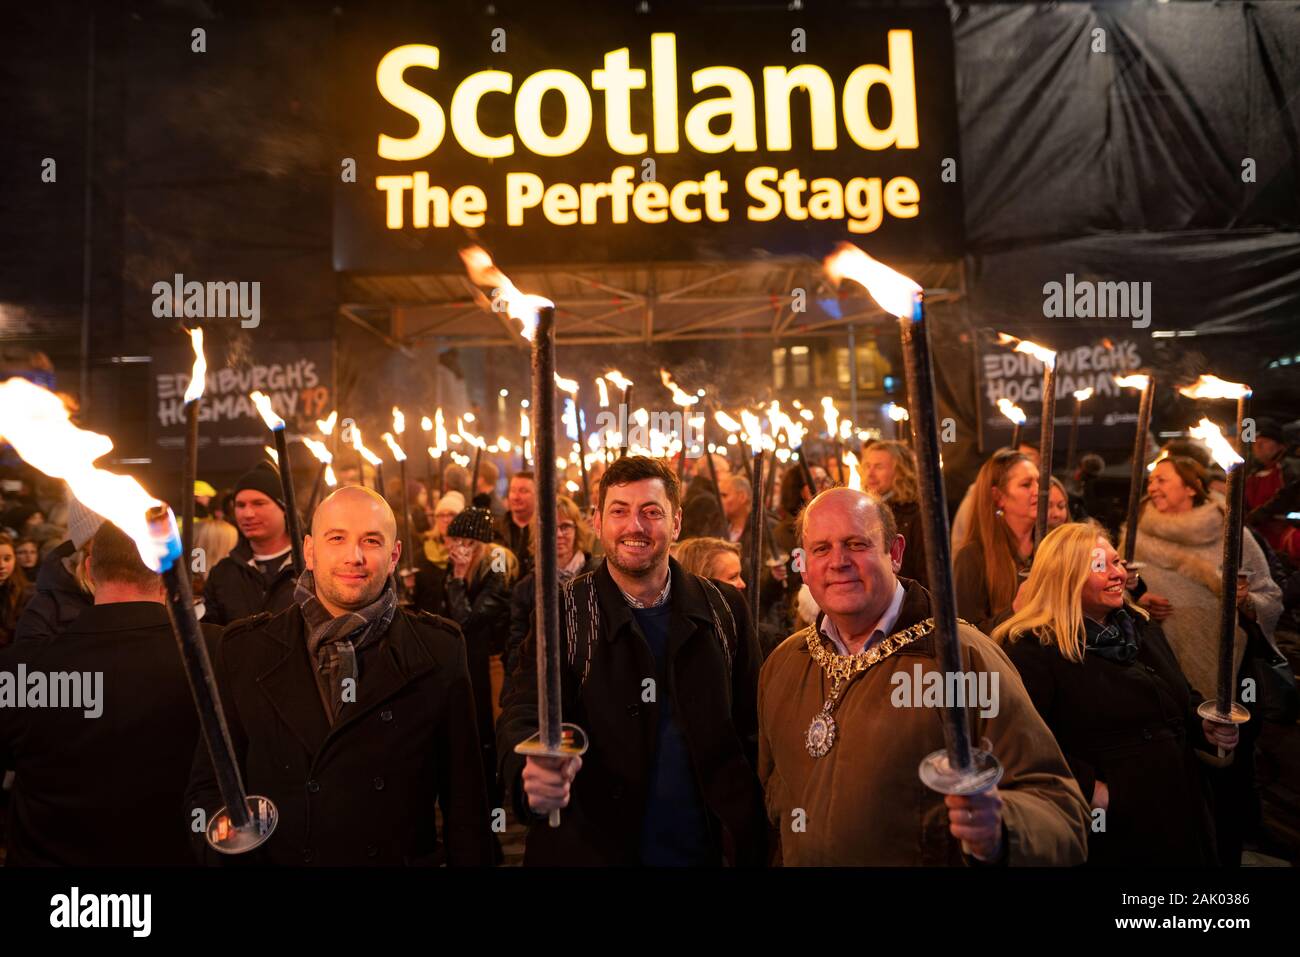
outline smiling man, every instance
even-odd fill
[[[537,731],[538,690],[534,634],[525,641],[497,729],[503,782],[512,782],[517,814],[530,825],[524,862],[529,865],[648,866],[710,866],[763,863],[766,845],[761,796],[755,771],[757,650],[741,594],[734,588],[689,574],[668,553],[681,528],[680,486],[674,471],[656,459],[630,455],[616,460],[601,479],[596,527],[605,551],[604,564],[561,585],[562,710],[564,720],[578,724],[589,736],[590,748],[582,759],[522,759],[513,748]],[[547,826],[547,813],[564,808],[558,829]]]
[[[235,486],[234,519],[241,537],[234,549],[211,569],[204,591],[204,622],[221,626],[261,612],[278,612],[292,604],[294,573],[281,480],[278,471],[268,463],[262,463],[241,477]]]
[[[958,628],[962,666],[976,686],[993,687],[995,700],[967,709],[973,742],[987,739],[1005,771],[998,785],[979,795],[945,797],[927,789],[917,775],[921,759],[944,746],[941,705],[915,687],[919,675],[938,671],[929,592],[913,580],[903,585],[896,576],[906,547],[888,507],[864,492],[839,487],[819,494],[801,514],[802,546],[807,554],[804,578],[820,610],[814,625],[787,638],[764,663],[759,684],[760,770],[770,821],[778,830],[785,865],[868,866],[987,864],[1070,865],[1084,861],[1089,811],[1056,742],[1038,714],[1009,659],[989,639],[964,622]]]
[[[454,622],[398,607],[391,575],[401,552],[393,511],[376,492],[352,485],[332,493],[317,509],[303,550],[307,569],[298,580],[292,606],[276,615],[260,614],[227,628],[212,659],[240,769],[249,793],[270,796],[282,815],[274,836],[255,854],[262,863],[293,865],[478,865],[492,862],[490,821],[464,639]],[[191,807],[211,816],[222,803],[208,752],[199,745],[188,795]],[[434,806],[441,810],[444,848],[439,847]]]

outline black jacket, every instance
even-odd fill
[[[505,676],[501,692],[501,701],[504,702],[509,692],[511,676],[517,667],[520,650],[532,625],[535,603],[535,576],[531,573],[519,580],[511,590],[509,628],[503,655],[504,672]],[[578,574],[585,574],[594,570],[604,559],[589,555]]]
[[[701,475],[692,479],[683,498],[681,507],[683,516],[680,538],[711,537],[728,538],[728,523],[720,506],[714,484],[711,479]]]
[[[226,629],[212,661],[246,791],[271,798],[280,813],[278,828],[264,846],[246,856],[248,862],[284,865],[428,865],[484,865],[491,861],[491,829],[463,640],[455,624],[429,615],[398,610],[385,634],[358,652],[357,702],[344,705],[337,724],[331,727],[314,678],[301,611],[296,605],[276,615],[262,614]],[[211,815],[222,803],[206,747],[196,749],[186,807],[202,807]],[[439,847],[434,805],[442,811],[444,854]],[[205,851],[209,863],[221,857]]]
[[[529,547],[532,530],[532,524],[521,527],[516,524],[508,511],[494,517],[493,528],[494,541],[508,548],[518,560],[520,577],[531,573],[534,559]]]
[[[902,563],[897,574],[901,577],[913,579],[928,589],[928,574],[926,569],[925,544],[923,533],[923,518],[918,502],[900,503],[891,503],[890,506],[896,520],[897,530],[905,539],[905,548]]]
[[[562,720],[580,725],[591,741],[557,829],[528,810],[520,779],[525,762],[513,747],[538,731],[535,637],[526,639],[497,728],[503,782],[509,782],[519,817],[530,824],[525,857],[527,865],[627,866],[639,864],[643,820],[661,707],[672,704],[682,727],[719,858],[743,865],[762,864],[766,851],[766,822],[761,788],[756,774],[758,654],[741,594],[730,586],[697,578],[670,558],[672,615],[667,653],[668,690],[656,702],[643,702],[643,680],[656,674],[656,661],[606,565],[561,586]],[[600,619],[600,641],[591,646],[589,601],[594,599]],[[567,626],[566,597],[573,598],[573,632]]]
[[[15,642],[47,638],[61,634],[68,625],[93,604],[92,597],[82,590],[75,577],[64,568],[63,560],[77,551],[69,539],[50,552],[39,564],[36,582],[36,591],[17,621],[15,632]]]
[[[1043,646],[1032,634],[1004,645],[1039,712],[1055,736],[1085,796],[1090,802],[1097,779],[1105,782],[1110,793],[1104,829],[1090,828],[1088,866],[1209,866],[1215,863],[1213,826],[1207,803],[1207,771],[1193,753],[1194,747],[1209,751],[1195,707],[1204,699],[1187,682],[1158,624],[1138,621],[1142,642],[1136,659],[1126,663],[1112,662],[1087,652],[1083,664],[1068,661],[1054,646]]]
[[[125,602],[88,607],[54,642],[17,645],[0,656],[0,671],[15,672],[20,659],[30,672],[98,672],[103,674],[98,717],[88,718],[82,708],[0,709],[0,768],[15,769],[16,779],[9,817],[8,864],[73,866],[192,865],[190,817],[184,810],[184,798],[199,731],[195,708],[165,606],[147,602]],[[220,629],[204,628],[209,641],[216,641]]]
[[[253,552],[247,541],[242,538],[230,554],[211,569],[204,591],[204,622],[220,625],[228,625],[240,619],[264,612],[275,614],[292,605],[296,578],[292,562],[292,551],[286,554],[278,572],[270,582],[253,560]]]

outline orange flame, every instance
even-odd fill
[[[1054,350],[1030,340],[1026,340],[1004,333],[999,333],[998,340],[1001,345],[1015,346],[1013,351],[1030,355],[1040,361],[1048,368],[1054,368],[1057,354]]]
[[[561,376],[556,372],[554,376],[556,388],[572,396],[576,396],[578,390],[579,384],[576,380],[566,378]]]
[[[407,459],[406,455],[392,434],[387,432],[382,434],[381,438],[388,446],[396,461],[401,463]]]
[[[910,414],[906,408],[891,402],[886,407],[887,414],[890,419],[896,422],[910,420]]]
[[[1252,394],[1251,388],[1243,383],[1236,383],[1223,380],[1216,376],[1208,374],[1202,374],[1193,384],[1177,389],[1183,396],[1194,399],[1237,399],[1248,397]]]
[[[172,546],[169,540],[159,540],[148,526],[147,513],[163,504],[146,491],[134,477],[108,472],[92,464],[114,448],[109,436],[80,429],[69,421],[67,408],[55,394],[22,378],[12,378],[0,385],[0,438],[9,443],[23,460],[46,475],[66,482],[75,498],[88,508],[112,522],[134,541],[143,562],[154,571],[162,571]],[[179,554],[179,536],[173,548]]]
[[[1088,387],[1084,389],[1075,391],[1072,396],[1079,402],[1087,401],[1094,393],[1094,387]]]
[[[499,301],[503,302],[508,316],[521,322],[523,326],[521,334],[531,342],[535,334],[538,321],[538,312],[544,308],[553,308],[554,304],[544,297],[522,293],[493,262],[489,254],[482,247],[474,246],[461,250],[460,256],[471,279],[475,284],[495,289],[498,293]]]
[[[759,418],[746,409],[740,412],[744,430],[752,451],[756,454],[762,450],[762,424]]]
[[[899,318],[906,318],[912,316],[916,298],[923,293],[922,288],[911,279],[876,260],[854,245],[842,242],[833,254],[824,261],[824,269],[829,278],[838,283],[847,278],[863,286],[875,301],[887,312]]]
[[[699,402],[699,396],[688,393],[683,390],[676,384],[671,375],[666,369],[660,368],[661,383],[673,394],[673,402],[686,408]]]
[[[848,474],[846,482],[847,487],[859,491],[863,491],[862,481],[857,457],[852,451],[846,450],[843,456],[844,463],[848,468]]]
[[[392,410],[393,422],[393,432],[398,435],[403,434],[405,429],[405,419],[404,415],[398,407],[394,406]]]
[[[722,410],[717,410],[714,414],[715,422],[727,432],[732,433],[739,431],[742,427],[741,423],[736,420]]]
[[[332,462],[332,454],[328,449],[324,443],[309,437],[303,436],[301,440],[321,463],[328,464]]]
[[[997,405],[1002,414],[1016,424],[1023,425],[1026,420],[1026,415],[1022,409],[1014,404],[1009,400],[1005,398],[998,398]]]
[[[625,390],[634,384],[632,380],[628,379],[618,370],[610,370],[605,373],[603,377],[621,389]]]
[[[337,410],[333,410],[325,420],[316,420],[316,424],[319,430],[323,435],[328,436],[332,434],[338,419],[338,415]]]
[[[1144,374],[1131,374],[1126,376],[1113,376],[1116,385],[1122,388],[1133,388],[1141,390],[1146,390],[1149,386],[1151,381],[1149,376]]]
[[[274,412],[270,397],[259,391],[254,391],[249,395],[268,428],[274,431],[283,430],[286,426],[284,420]]]
[[[1189,430],[1190,435],[1201,440],[1206,443],[1215,462],[1227,472],[1232,468],[1243,463],[1243,459],[1224,437],[1219,427],[1206,418],[1202,418],[1197,425]]]
[[[201,328],[190,329],[191,342],[195,355],[189,384],[184,392],[184,403],[188,404],[201,398],[204,392],[207,365],[204,353],[203,332]]]

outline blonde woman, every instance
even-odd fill
[[[746,586],[741,573],[741,557],[739,544],[718,538],[700,537],[677,542],[672,548],[672,554],[687,571],[702,577],[719,580],[743,590]]]
[[[1239,737],[1235,728],[1202,721],[1195,712],[1203,697],[1190,686],[1158,624],[1126,597],[1126,568],[1103,531],[1092,524],[1064,523],[1043,539],[1018,603],[1020,609],[992,631],[1017,668],[1038,711],[1053,732],[1081,788],[1104,825],[1090,832],[1089,866],[1204,866],[1216,863],[1214,827],[1208,805],[1208,773],[1193,750],[1233,749]]]

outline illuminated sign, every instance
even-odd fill
[[[355,174],[337,185],[335,268],[364,271],[438,271],[448,264],[434,262],[473,235],[513,262],[747,258],[757,249],[773,255],[816,255],[845,234],[867,235],[904,255],[952,255],[962,239],[949,24],[942,10],[884,14],[851,12],[814,20],[803,14],[699,14],[660,29],[650,18],[506,21],[497,29],[495,17],[443,30],[397,25],[343,41],[346,69],[341,123]]]

